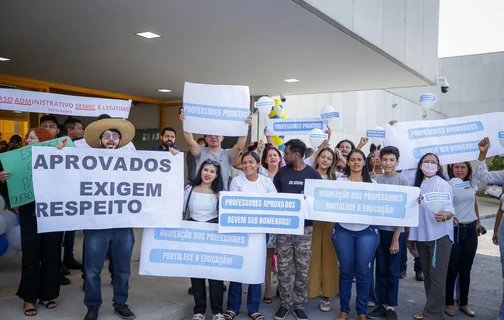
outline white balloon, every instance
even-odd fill
[[[309,132],[309,139],[310,143],[314,149],[316,149],[326,140],[327,140],[328,135],[324,133],[321,129],[316,128]]]
[[[20,251],[9,244],[9,246],[4,254],[0,256],[0,259],[5,259],[3,260],[11,259],[17,256],[19,252]]]
[[[371,138],[375,145],[381,145],[383,148],[384,138],[378,138],[374,137],[372,138]],[[373,130],[380,131],[385,131],[385,129],[383,127],[379,126],[375,126]]]
[[[420,96],[420,104],[423,109],[423,110],[427,111],[433,108],[433,107],[437,100],[437,96],[430,93],[425,93]]]
[[[17,222],[17,218],[16,214],[8,210],[4,210],[4,211],[0,213],[4,218],[6,220],[7,224],[6,230],[9,230],[16,226],[18,224]]]
[[[322,108],[321,113],[322,114],[323,114],[335,112],[335,110],[333,106],[329,105],[326,105]]]
[[[15,226],[15,227],[11,229],[6,233],[6,237],[9,243],[9,246],[11,246],[18,250],[21,250],[21,233],[20,226]]]
[[[263,96],[258,99],[258,101],[254,104],[257,109],[258,109],[260,116],[266,116],[270,113],[271,109],[275,104],[273,100],[269,97],[265,96]]]
[[[463,180],[459,178],[455,178],[457,177],[453,178],[449,181],[448,181],[451,186],[453,187],[453,185],[458,184],[463,182]]]
[[[426,202],[426,204],[429,210],[435,213],[439,212],[443,207],[445,201],[433,201],[429,202]]]
[[[7,229],[7,222],[5,218],[1,215],[0,216],[0,235],[4,234]]]

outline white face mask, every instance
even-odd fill
[[[435,175],[438,170],[438,165],[433,163],[423,163],[422,165],[422,169],[421,169],[425,176],[430,177]]]

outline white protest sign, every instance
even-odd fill
[[[68,95],[31,91],[7,89],[0,89],[0,109],[7,110],[40,113],[45,113],[76,116],[93,117],[97,117],[102,114],[107,114],[115,118],[128,118],[131,106],[131,100],[126,100],[108,99]]]
[[[85,139],[81,139],[73,141],[74,143],[77,148],[92,148],[86,143]],[[124,150],[128,151],[132,151],[136,150],[135,146],[134,146],[133,142],[129,142],[129,143],[122,147],[118,149],[124,151]]]
[[[423,195],[423,200],[427,206],[429,210],[435,213],[439,212],[444,206],[446,202],[447,203],[451,201],[451,194],[447,192],[430,192],[432,193],[427,193]]]
[[[321,113],[321,119],[327,120],[328,119],[335,118],[339,118],[339,112],[336,112],[332,106],[330,105],[326,105],[322,108]]]
[[[267,136],[286,135],[307,135],[314,129],[320,129],[324,132],[328,131],[327,130],[327,121],[319,118],[307,118],[287,119],[283,119],[278,118],[274,119],[267,119]]]
[[[175,155],[152,151],[126,151],[120,152],[116,150],[83,148],[64,148],[60,150],[55,148],[33,147],[32,151],[33,185],[36,202],[36,214],[39,233],[59,231],[120,228],[179,227],[182,221],[184,177],[184,158],[182,153]]]
[[[187,221],[182,221],[182,228],[172,229],[144,229],[142,239],[139,275],[178,277],[188,277],[221,280],[252,284],[259,284],[264,282],[265,278],[266,248],[266,236],[262,234],[218,234],[218,224]]]
[[[358,183],[345,181],[317,180],[310,179],[305,181],[305,195],[307,199],[307,212],[306,219],[321,221],[364,224],[384,226],[394,226],[417,227],[419,222],[419,206],[417,201],[420,193],[420,188],[393,185],[369,183]]]
[[[247,136],[249,128],[245,122],[250,115],[250,97],[249,88],[245,86],[214,85],[190,83],[186,82],[184,88],[183,103],[185,120],[184,123],[184,131],[193,133],[223,136]]]
[[[367,130],[366,133],[366,137],[371,138],[381,138],[381,139],[385,138],[385,130]]]
[[[287,234],[304,235],[304,230],[305,203],[303,195],[296,194],[276,193],[254,193],[232,192],[221,192],[219,203],[219,233],[258,233]]]
[[[504,112],[492,113],[440,120],[424,121],[399,122],[391,126],[385,126],[386,133],[384,145],[397,147],[402,155],[397,169],[405,169],[416,168],[421,157],[427,153],[433,153],[438,156],[442,165],[476,160],[479,154],[478,143],[485,137],[489,137],[491,145],[487,156],[504,154],[504,147],[499,143],[498,134],[504,122]]]

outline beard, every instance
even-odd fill
[[[174,143],[173,141],[169,140],[165,141],[167,142],[163,142],[163,144],[166,148],[170,148],[173,147]]]

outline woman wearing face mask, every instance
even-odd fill
[[[472,169],[469,162],[462,162],[448,166],[448,174],[450,179],[457,178],[469,183],[462,186],[454,185],[454,195],[453,202],[457,216],[454,220],[454,231],[455,241],[452,247],[449,264],[446,284],[445,311],[448,315],[455,316],[454,297],[454,288],[457,276],[459,274],[460,296],[459,300],[460,310],[469,316],[474,317],[475,313],[468,306],[468,298],[470,282],[470,273],[475,256],[478,244],[478,239],[477,230],[480,226],[478,214],[478,208],[475,195],[478,189],[476,185],[472,180]]]
[[[212,223],[218,223],[218,193],[224,189],[223,182],[221,176],[221,167],[219,162],[207,159],[200,167],[195,179],[186,187],[184,197],[184,219],[194,221]],[[206,290],[206,279],[195,278],[191,278],[192,289],[194,297],[195,303],[193,320],[204,320],[207,306]],[[213,320],[224,320],[223,311],[223,302],[224,288],[223,281],[207,279],[209,283],[210,301],[213,316]]]
[[[57,305],[54,300],[59,297],[60,289],[60,255],[63,232],[37,233],[37,220],[35,214],[35,202],[30,203],[19,207],[19,213],[21,232],[22,260],[21,280],[17,294],[24,302],[23,307],[25,316],[33,316],[37,315],[37,311],[35,307],[37,300],[48,309],[54,309]],[[30,145],[54,139],[49,130],[41,128],[37,128],[29,131],[25,138],[26,145]],[[2,172],[1,182],[3,183],[11,177],[8,173]]]
[[[369,266],[374,258],[375,252],[379,243],[379,235],[377,227],[363,224],[351,223],[335,223],[333,231],[333,242],[338,258],[340,270],[339,284],[340,290],[340,301],[341,311],[336,320],[344,320],[349,318],[350,306],[353,278],[355,274],[356,280],[357,295],[356,302],[356,309],[358,316],[357,320],[366,320],[368,298],[371,281],[371,274]],[[377,183],[371,178],[365,162],[365,155],[361,150],[355,149],[349,153],[347,162],[346,171],[347,175],[337,181],[349,181],[359,183]]]
[[[318,297],[322,294],[322,299],[319,305],[320,310],[326,312],[331,310],[330,298],[335,297],[339,292],[339,272],[337,256],[332,243],[332,231],[335,223],[315,221],[313,223],[312,250],[312,256],[309,269],[308,294],[309,299]],[[315,161],[315,168],[321,175],[324,180],[336,180],[334,168],[336,161],[336,156],[332,149],[328,147],[320,150]]]
[[[281,154],[279,150],[272,146],[268,146],[264,151],[262,155],[261,164],[262,165],[259,171],[260,174],[273,179],[280,167],[282,167]],[[276,272],[274,262],[274,254],[276,239],[275,235],[271,234],[268,234],[267,247],[266,270],[265,287],[265,291],[263,301],[266,304],[272,304],[272,288],[271,273]]]
[[[259,156],[254,152],[245,152],[242,157],[242,169],[244,174],[236,177],[232,180],[229,191],[253,193],[275,193],[277,192],[272,180],[270,178],[257,174],[261,165]],[[231,282],[229,287],[228,296],[227,310],[224,316],[226,320],[233,320],[238,314],[241,306],[242,298],[242,283]],[[259,313],[259,306],[261,298],[261,284],[249,284],[248,288],[247,307],[249,316],[254,320],[264,320],[264,316]]]
[[[452,201],[452,188],[443,178],[443,171],[438,158],[435,154],[427,153],[420,160],[417,169],[415,181],[415,186],[421,188],[421,195],[433,192],[450,193],[450,201],[446,201],[442,209],[438,212],[431,212],[423,200],[419,206],[419,226],[407,229],[407,233],[409,232],[407,244],[408,248],[416,247],[418,250],[424,275],[424,286],[427,300],[422,313],[414,316],[415,319],[436,320],[443,319],[444,305],[443,305],[448,267],[453,240],[453,223],[452,218],[455,212]]]

